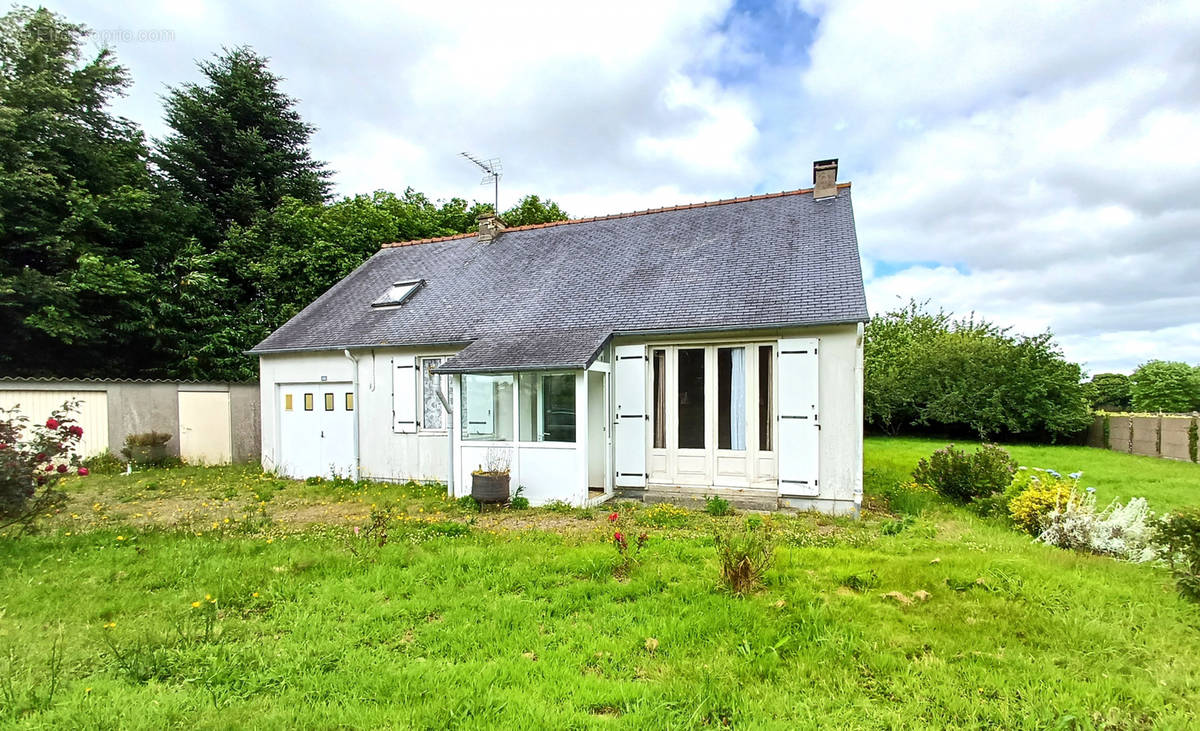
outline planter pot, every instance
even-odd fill
[[[482,504],[498,504],[508,502],[509,494],[510,474],[473,474],[471,493],[475,500]]]
[[[133,446],[129,447],[131,461],[137,464],[149,465],[158,463],[165,459],[167,455],[167,449],[165,445],[153,445],[151,446]]]

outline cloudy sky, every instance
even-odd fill
[[[332,166],[339,195],[412,186],[435,197],[491,198],[459,151],[503,159],[502,208],[531,191],[556,199],[575,217],[809,186],[813,159],[840,157],[840,180],[851,180],[871,308],[878,313],[915,296],[959,313],[974,312],[1027,333],[1052,329],[1068,355],[1094,372],[1131,369],[1148,358],[1200,361],[1200,5],[1194,2],[863,2],[686,0],[580,3],[337,2],[305,9],[295,2],[170,3],[55,0],[49,6],[98,32],[130,70],[135,84],[117,110],[162,136],[160,96],[167,85],[198,79],[193,61],[226,46],[248,44],[269,57],[308,121],[318,126],[313,151]]]

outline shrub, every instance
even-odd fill
[[[1198,458],[1200,450],[1200,428],[1198,425],[1197,419],[1193,418],[1190,423],[1188,431],[1188,446],[1189,458],[1194,463],[1199,462]]]
[[[1008,504],[1009,516],[1019,528],[1034,536],[1040,535],[1045,528],[1046,517],[1055,509],[1064,506],[1076,490],[1078,477],[1082,473],[1073,473],[1072,479],[1064,479],[1056,472],[1022,467],[1014,477],[1007,492],[1010,497]]]
[[[1156,522],[1153,532],[1153,542],[1167,560],[1176,579],[1178,589],[1182,595],[1194,601],[1200,601],[1200,508],[1190,507],[1166,516]]]
[[[1094,488],[1089,488],[1085,493],[1073,492],[1064,504],[1051,510],[1045,518],[1045,527],[1037,540],[1062,548],[1090,552],[1136,562],[1152,561],[1157,554],[1152,543],[1154,520],[1144,498],[1135,498],[1123,505],[1115,501],[1102,511],[1096,509]]]
[[[913,474],[914,481],[932,488],[945,497],[962,502],[967,502],[1003,491],[1009,484],[1018,466],[1005,449],[993,444],[985,444],[973,454],[968,454],[951,445],[936,451],[928,458],[921,460]]]
[[[30,426],[28,418],[17,408],[10,410],[0,409],[0,528],[18,524],[26,525],[39,515],[60,503],[65,496],[54,488],[57,482],[69,472],[76,471],[83,476],[90,471],[81,465],[75,449],[84,431],[71,418],[77,407],[77,402],[68,402],[53,412],[44,423]]]
[[[530,507],[530,503],[528,499],[522,495],[524,488],[523,486],[519,486],[515,492],[511,497],[509,503],[509,508],[516,510],[525,510]]]
[[[480,512],[481,508],[480,504],[472,495],[464,495],[456,500],[456,503],[460,509],[470,512]]]
[[[732,507],[728,501],[718,496],[705,496],[705,512],[713,516],[724,516],[733,514]]]
[[[101,474],[117,474],[125,470],[125,463],[110,450],[105,450],[104,452],[82,460],[81,465],[86,468],[92,473]]]
[[[748,521],[744,527],[721,530],[714,533],[714,543],[718,559],[721,582],[735,595],[746,595],[761,586],[763,577],[774,560],[775,542],[771,527],[760,522],[761,528]]]

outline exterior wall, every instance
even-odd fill
[[[852,325],[764,330],[723,333],[699,333],[687,336],[673,335],[635,337],[627,336],[615,339],[614,344],[714,344],[749,342],[791,337],[819,337],[819,363],[818,367],[820,432],[819,449],[819,494],[812,498],[786,498],[781,501],[784,506],[799,509],[811,509],[834,513],[855,513],[862,501],[862,430],[863,418],[862,395],[862,325]],[[740,492],[747,494],[777,495],[778,484],[768,487],[748,488]]]
[[[448,431],[419,431],[412,434],[397,434],[392,429],[392,358],[399,354],[426,356],[447,355],[454,351],[405,348],[379,348],[353,351],[357,364],[338,351],[269,355],[260,357],[261,449],[263,468],[269,470],[278,467],[280,441],[276,385],[283,383],[353,383],[357,374],[358,384],[355,410],[358,423],[358,439],[359,477],[392,481],[446,481],[450,474]]]
[[[61,381],[12,379],[0,381],[0,407],[6,407],[16,400],[22,402],[22,411],[32,417],[44,410],[61,405],[68,395],[94,400],[94,410],[85,405],[81,420],[85,433],[81,453],[88,457],[108,450],[119,456],[127,435],[155,431],[169,433],[173,438],[164,445],[168,454],[179,457],[181,427],[179,415],[179,395],[180,391],[227,392],[229,397],[233,461],[255,461],[259,456],[259,387],[254,384],[199,383],[144,381],[66,380]]]
[[[1087,446],[1146,456],[1152,456],[1183,461],[1191,461],[1189,429],[1194,422],[1200,425],[1200,413],[1192,414],[1129,415],[1124,416],[1097,414],[1087,432]],[[1104,437],[1104,423],[1107,418],[1109,427],[1109,436],[1106,444]]]

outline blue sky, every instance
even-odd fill
[[[56,0],[48,5],[99,32],[131,72],[134,85],[116,107],[156,136],[163,135],[160,95],[167,86],[197,79],[194,61],[223,47],[247,43],[268,56],[306,118],[318,127],[312,148],[332,166],[340,195],[411,186],[437,197],[487,198],[476,172],[457,155],[463,150],[504,159],[501,206],[529,192],[550,195],[574,215],[591,215],[808,186],[813,160],[837,156],[842,180],[851,180],[871,309],[881,311],[913,297],[962,314],[973,312],[1027,333],[1052,329],[1066,353],[1092,371],[1129,370],[1150,357],[1200,362],[1200,144],[1200,83],[1200,6],[1193,2],[886,2],[801,0],[502,4],[477,2],[241,3]]]

